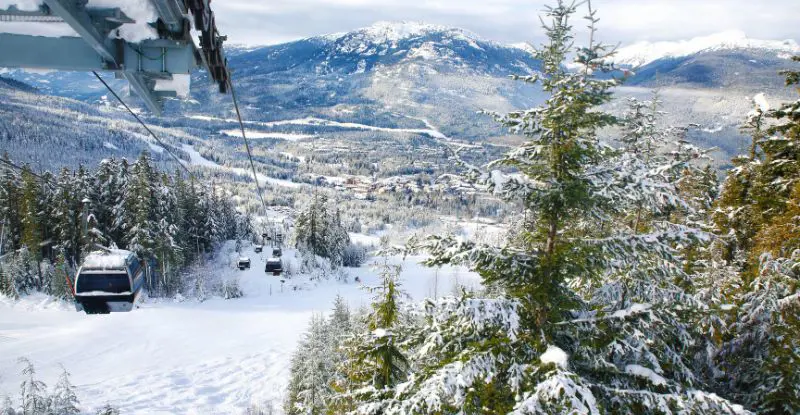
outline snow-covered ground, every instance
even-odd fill
[[[248,169],[242,168],[226,167],[205,158],[192,146],[187,144],[183,144],[182,147],[185,153],[189,155],[190,159],[190,165],[196,166],[200,166],[212,169],[220,169],[229,171],[239,175],[252,177],[252,171]],[[290,188],[299,188],[303,186],[303,184],[271,177],[259,173],[257,177],[261,183],[268,183],[272,185]]]
[[[350,277],[350,282],[326,281],[307,291],[292,291],[288,280],[282,291],[279,277],[265,275],[263,271],[267,254],[256,254],[251,251],[245,253],[253,262],[251,269],[243,272],[221,269],[219,273],[238,273],[246,298],[234,300],[213,299],[203,302],[147,302],[131,313],[91,316],[76,312],[65,303],[55,303],[41,296],[30,296],[18,302],[0,299],[0,398],[5,394],[16,397],[19,389],[18,357],[27,357],[34,363],[41,379],[53,385],[62,364],[72,374],[83,408],[92,409],[110,403],[121,408],[123,414],[206,414],[241,413],[250,404],[271,401],[279,408],[284,394],[291,355],[312,314],[329,311],[336,294],[344,296],[353,307],[368,305],[371,297]],[[462,269],[445,267],[437,271],[419,265],[420,257],[404,259],[392,258],[391,262],[403,264],[404,288],[416,299],[451,293],[457,285],[477,286],[477,276]],[[368,286],[376,283],[376,273],[367,266],[347,271],[353,277],[357,276]]]

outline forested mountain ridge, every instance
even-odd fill
[[[506,133],[477,110],[506,111],[539,103],[543,94],[535,88],[523,88],[508,79],[509,74],[528,75],[540,69],[540,64],[531,54],[531,47],[501,45],[460,29],[426,24],[383,22],[350,32],[310,38],[279,45],[231,49],[229,59],[246,119],[253,121],[283,121],[310,117],[382,128],[423,129],[432,125],[445,136],[476,143],[505,144]],[[747,141],[738,128],[739,121],[749,110],[751,96],[764,91],[769,99],[778,103],[790,94],[774,74],[793,65],[784,57],[797,43],[745,40],[727,35],[671,44],[638,44],[620,48],[619,63],[634,69],[634,74],[619,88],[620,96],[645,97],[652,88],[660,87],[668,122],[682,121],[701,125],[689,138],[700,145],[720,147],[719,162],[729,160]],[[192,100],[168,102],[166,126],[178,126],[203,139],[232,128],[186,117],[199,115],[230,119],[231,97],[215,93],[204,72],[193,74]],[[117,105],[91,74],[54,72],[38,73],[11,71],[4,75],[28,83],[42,92],[80,99],[94,105]],[[318,129],[302,127],[260,130],[311,135]],[[347,133],[347,145],[360,146],[363,138]],[[110,85],[119,91],[126,91],[125,82],[112,80]],[[288,151],[298,157],[306,154]]]

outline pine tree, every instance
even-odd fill
[[[800,361],[797,351],[800,346],[800,321],[797,317],[800,310],[798,283],[800,279],[800,250],[790,259],[779,259],[764,258],[758,277],[737,295],[736,301],[739,311],[731,329],[733,336],[724,343],[717,357],[720,361],[720,367],[727,375],[726,393],[730,394],[751,408],[766,413],[796,413],[800,408],[800,393],[795,386],[800,382],[796,369]]]
[[[48,414],[57,415],[67,415],[80,414],[80,410],[78,409],[79,401],[72,385],[69,379],[70,374],[62,367],[62,372],[51,396]]]
[[[59,246],[64,252],[67,258],[72,262],[78,264],[81,258],[79,257],[83,231],[83,204],[79,197],[78,192],[75,186],[75,179],[68,169],[63,169],[58,179],[57,186],[57,194],[53,208],[53,214],[57,238],[60,242]]]
[[[366,318],[366,331],[357,334],[346,342],[344,351],[347,356],[339,370],[345,374],[345,379],[340,379],[339,389],[345,389],[344,393],[339,394],[337,406],[343,408],[351,408],[355,414],[381,414],[389,410],[399,384],[407,379],[410,364],[401,343],[406,334],[404,330],[405,319],[402,314],[401,302],[405,294],[400,288],[400,267],[384,263],[380,269],[381,286],[369,289],[376,295],[372,304],[372,311]]]
[[[760,146],[766,135],[764,125],[767,109],[757,101],[755,108],[749,115],[743,129],[751,134],[751,143],[748,154],[735,157],[732,161],[734,167],[729,173],[724,183],[713,217],[716,228],[716,232],[726,238],[727,242],[725,258],[728,262],[732,261],[737,251],[748,252],[761,220],[755,201],[755,182],[757,173],[763,164],[762,159],[763,155]]]
[[[96,415],[120,415],[120,411],[116,408],[110,405],[111,404],[106,404],[101,408],[97,411]]]
[[[333,344],[330,339],[327,323],[321,315],[314,315],[311,320],[309,328],[292,360],[292,366],[288,398],[285,408],[286,414],[298,414],[319,415],[325,413],[331,394],[331,381],[335,362],[331,354]]]
[[[41,290],[43,287],[43,283],[41,271],[38,267],[38,263],[42,257],[42,238],[41,217],[42,207],[40,206],[41,188],[37,178],[32,173],[28,167],[24,167],[21,175],[22,185],[22,192],[18,207],[21,217],[21,234],[20,241],[23,246],[27,247],[31,263],[36,267],[36,275],[33,281],[32,288]]]
[[[3,266],[0,266],[0,294],[12,299],[18,299],[19,297],[15,282],[10,274],[6,272]]]
[[[768,134],[762,134],[758,143],[764,162],[754,163],[750,198],[732,206],[747,206],[753,219],[751,232],[743,240],[746,250],[742,255],[746,264],[740,285],[731,297],[735,311],[728,321],[731,327],[728,335],[724,338],[715,357],[722,372],[728,376],[722,392],[746,404],[750,408],[765,413],[795,413],[800,411],[800,393],[796,386],[800,381],[795,370],[800,361],[796,352],[800,347],[800,321],[796,318],[800,307],[798,291],[800,279],[800,206],[800,117],[795,113],[800,106],[799,100],[768,112],[768,117],[778,120],[778,124],[767,129]],[[786,72],[787,84],[792,85],[799,83],[798,73]]]
[[[144,257],[152,255],[155,244],[155,233],[156,197],[157,193],[155,185],[156,181],[149,153],[143,152],[131,169],[131,175],[125,197],[125,206],[130,215],[127,224],[128,249],[136,252]]]
[[[0,247],[0,250],[5,253],[11,250],[17,250],[20,246],[20,237],[22,228],[20,210],[21,188],[18,175],[10,169],[2,168],[0,171],[0,226],[4,227],[5,246]],[[10,161],[7,153],[3,153],[3,161]]]
[[[522,226],[511,241],[501,246],[479,244],[449,236],[434,236],[422,245],[432,253],[428,265],[466,264],[479,273],[487,286],[502,293],[502,298],[460,298],[428,303],[424,324],[412,332],[429,334],[412,339],[410,347],[415,351],[413,373],[388,406],[397,413],[533,414],[548,413],[664,413],[666,408],[734,414],[737,408],[725,400],[698,389],[688,348],[693,342],[690,323],[683,310],[704,308],[676,282],[683,276],[677,246],[701,237],[702,232],[669,219],[673,210],[691,208],[679,197],[677,187],[681,171],[702,153],[684,140],[687,129],[676,130],[677,147],[667,154],[647,146],[654,138],[649,117],[634,117],[640,125],[629,125],[620,149],[599,141],[597,131],[618,121],[599,107],[608,102],[617,80],[593,75],[613,68],[604,61],[610,50],[594,41],[596,14],[589,5],[590,43],[586,47],[574,48],[570,18],[577,8],[561,1],[547,10],[548,22],[545,26],[549,41],[536,53],[543,66],[542,74],[519,78],[540,85],[550,97],[539,107],[496,117],[510,132],[526,136],[527,142],[488,166],[513,169],[512,173],[487,172],[468,166],[471,177],[496,195],[524,207]],[[579,70],[569,71],[564,59],[574,54]]]
[[[321,257],[330,259],[333,265],[341,265],[344,253],[350,242],[349,235],[341,222],[339,211],[333,211],[329,205],[327,197],[316,194],[311,203],[302,211],[298,215],[295,225],[296,234],[295,238],[298,249],[304,250]]]
[[[113,203],[112,213],[114,218],[108,233],[111,240],[120,247],[126,247],[128,240],[126,233],[130,228],[133,221],[132,216],[127,204],[127,198],[130,187],[130,169],[127,159],[122,159],[119,164],[114,181],[116,185],[117,192],[110,193],[109,198]]]
[[[0,406],[0,415],[17,415],[17,412],[14,407],[13,403],[10,398],[6,396],[3,400],[2,406]]]
[[[71,279],[68,265],[65,257],[63,253],[59,253],[56,258],[56,262],[53,266],[53,270],[50,275],[49,290],[50,294],[58,298],[71,299],[74,295],[71,284]]]
[[[20,386],[21,392],[21,401],[22,415],[37,415],[46,414],[49,406],[49,401],[46,395],[46,384],[40,381],[35,378],[35,370],[33,365],[28,359],[20,358],[19,361],[24,367],[21,373],[24,379]]]

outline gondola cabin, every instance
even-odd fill
[[[92,314],[107,314],[113,312],[128,312],[132,310],[140,296],[145,282],[146,264],[143,264],[133,252],[121,250],[95,251],[86,257],[79,269],[75,283],[75,297],[77,310]]]
[[[271,257],[266,262],[265,271],[267,274],[271,273],[275,276],[280,276],[283,271],[282,262],[280,258]]]

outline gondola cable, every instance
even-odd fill
[[[238,104],[237,96],[230,76],[228,76],[227,82],[229,86],[233,100],[234,105],[241,131],[244,142],[256,185],[260,201],[265,215],[267,214],[267,208],[263,196],[261,187],[259,183],[258,177],[255,166],[250,145],[245,133],[245,129],[244,125]]]
[[[96,71],[91,71],[95,76],[111,93],[128,111],[142,126],[169,155],[185,170],[192,180],[196,179],[194,175],[186,166],[181,159],[176,156],[163,141],[160,140],[156,135],[141,119],[122,99],[99,75]]]
[[[38,179],[43,183],[49,185],[53,187],[57,187],[58,183],[54,179],[43,176],[39,174],[35,173],[29,168],[27,169],[7,160],[0,158],[0,163],[11,169],[16,170],[20,172],[26,172],[34,177]]]

